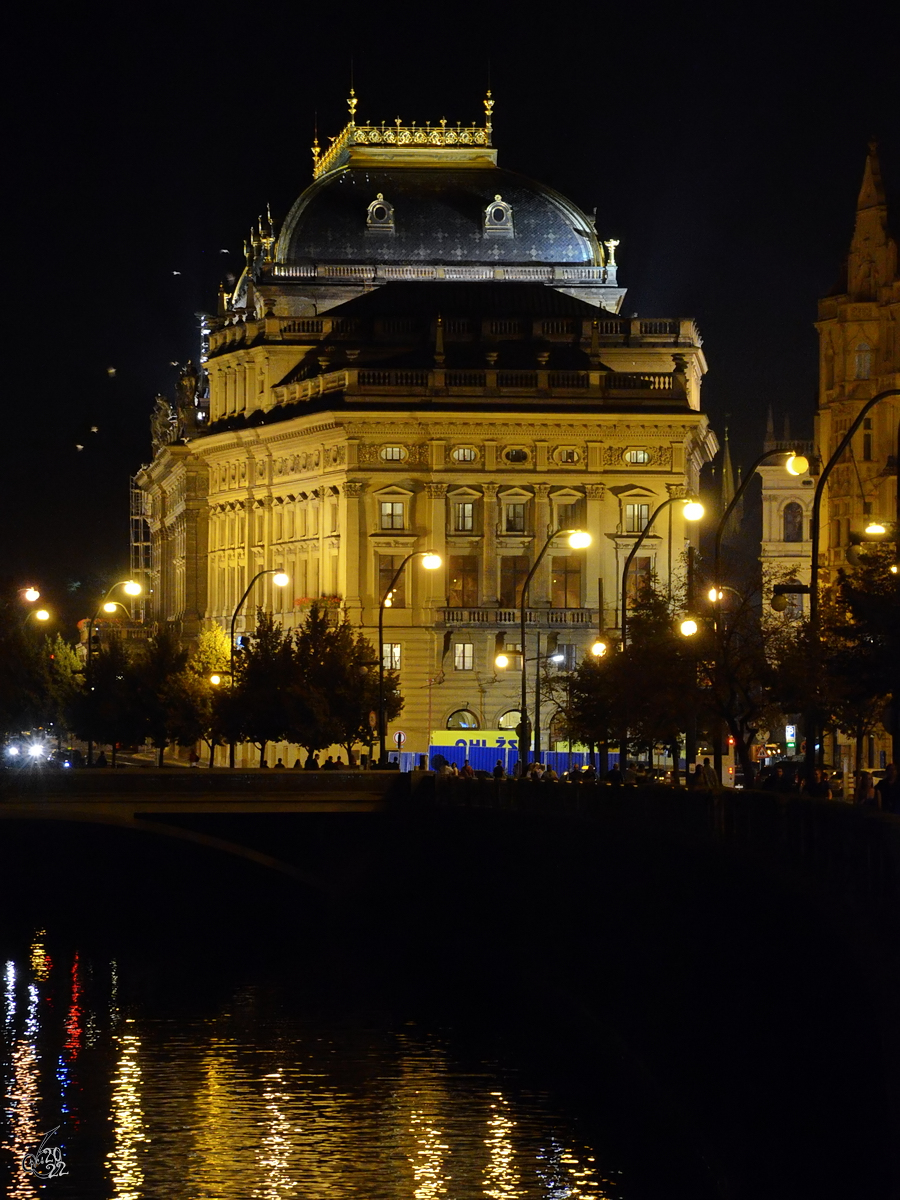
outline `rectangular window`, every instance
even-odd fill
[[[449,559],[449,605],[456,607],[473,607],[478,605],[478,567],[476,555],[451,555]]]
[[[470,532],[474,531],[474,502],[466,501],[464,502],[458,502],[454,504],[454,523],[453,527],[455,532]]]
[[[636,597],[651,583],[652,575],[651,565],[652,561],[650,556],[638,556],[633,559],[629,569],[627,583],[627,594],[629,603],[633,603]]]
[[[474,665],[474,643],[456,643],[454,647],[454,670],[472,670]]]
[[[551,606],[555,608],[578,608],[581,604],[581,559],[575,556],[554,556],[552,560],[551,581]]]
[[[383,643],[382,649],[383,653],[382,663],[385,670],[400,670],[401,660],[401,644],[397,643]]]
[[[556,528],[565,529],[575,529],[579,527],[579,506],[577,501],[556,503]]]
[[[403,556],[379,555],[379,602],[384,597],[396,571],[403,561]],[[406,607],[405,592],[405,581],[406,573],[404,572],[394,584],[391,599],[390,608],[402,608]]]
[[[518,607],[521,602],[522,589],[530,568],[529,557],[522,555],[503,555],[500,560],[501,569],[500,574],[500,604],[506,607]]]
[[[395,501],[382,501],[380,506],[381,516],[381,530],[402,530],[404,526],[404,503]]]
[[[872,461],[872,434],[869,432],[865,432],[863,438],[863,461]]]
[[[579,648],[575,644],[561,643],[557,645],[554,657],[562,656],[562,660],[555,663],[556,668],[561,671],[571,671],[576,669],[579,663]]]
[[[526,503],[510,503],[505,506],[505,520],[504,527],[506,533],[520,533],[524,534],[526,530]]]
[[[649,504],[637,503],[630,503],[625,505],[625,533],[640,533],[644,531],[649,520]]]

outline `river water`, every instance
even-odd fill
[[[184,946],[142,948],[139,954],[86,951],[49,928],[3,946],[3,1179],[12,1200],[51,1195],[56,1200],[266,1200],[362,1197],[372,1200],[610,1198],[629,1200],[708,1195],[699,1163],[686,1161],[671,1138],[650,1120],[616,1066],[586,1080],[576,1071],[478,1021],[455,1023],[443,1004],[429,1005],[394,988],[389,1002],[360,1003],[358,994],[344,1003],[329,990],[318,995],[296,963],[186,952]]]

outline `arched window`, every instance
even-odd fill
[[[447,729],[452,730],[456,730],[479,729],[479,724],[478,719],[476,715],[467,709],[461,709],[453,712],[448,718],[446,724]]]
[[[788,542],[803,542],[803,508],[798,502],[790,502],[785,507],[783,514],[783,541]]]
[[[514,730],[520,719],[520,710],[509,710],[502,714],[498,720],[498,728],[504,730]]]
[[[855,378],[859,380],[868,380],[871,374],[872,354],[870,346],[866,342],[862,342],[857,345],[855,359]]]

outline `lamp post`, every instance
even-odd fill
[[[540,650],[540,633],[538,633],[538,651],[537,655],[527,659],[523,658],[523,662],[534,662],[538,664],[536,670],[535,701],[534,744],[535,761],[539,761],[541,744],[540,732],[541,684],[541,664],[553,663],[558,664],[564,661],[564,655],[557,653],[541,655]],[[495,667],[502,670],[507,669],[510,660],[506,654],[500,653],[494,659]]]
[[[585,548],[591,544],[591,535],[579,529],[559,528],[549,535],[528,574],[523,584],[520,600],[520,641],[522,660],[520,719],[517,731],[519,761],[523,772],[531,742],[531,723],[528,716],[527,695],[526,643],[526,623],[528,596],[531,581],[553,541],[559,536],[568,536],[570,548],[577,549]],[[537,689],[540,685],[540,674],[537,670]],[[539,697],[536,695],[536,704],[539,708]]]
[[[628,572],[638,550],[650,532],[656,519],[663,510],[678,501],[684,505],[683,514],[686,520],[695,521],[701,519],[704,514],[703,506],[693,497],[673,496],[665,500],[654,510],[639,536],[635,541],[624,563],[621,581],[621,646],[623,653],[627,648],[627,626]],[[628,720],[627,707],[623,696],[619,752],[619,770],[625,769],[628,735]]]
[[[280,587],[286,586],[290,581],[289,577],[280,567],[271,569],[264,569],[256,573],[240,598],[233,612],[230,624],[230,674],[233,688],[235,679],[235,624],[242,607],[257,581],[265,575],[273,575],[273,582]],[[235,743],[233,739],[229,744],[229,768],[235,768]]]
[[[379,704],[378,713],[379,735],[379,751],[380,765],[384,766],[386,762],[386,731],[384,685],[384,656],[383,625],[384,611],[386,607],[391,607],[391,597],[395,586],[407,564],[417,557],[422,557],[424,569],[433,570],[441,566],[442,560],[433,550],[413,551],[405,557],[395,572],[379,604],[378,642],[379,648]]]
[[[86,683],[88,692],[92,691],[92,666],[93,632],[95,622],[100,616],[102,612],[110,613],[115,612],[117,607],[121,607],[127,612],[121,601],[111,601],[110,597],[117,588],[121,587],[126,594],[133,597],[140,595],[143,589],[140,583],[130,580],[120,581],[110,586],[97,610],[90,618],[88,624],[88,635],[86,659]],[[93,740],[88,739],[87,766],[93,766]]]
[[[869,411],[883,399],[900,395],[900,388],[891,388],[878,393],[863,405],[820,474],[813,499],[811,526],[811,555],[809,624],[813,664],[813,679],[811,701],[806,713],[805,728],[806,745],[804,770],[807,779],[811,779],[815,768],[815,750],[817,730],[817,705],[819,689],[819,613],[818,596],[820,517],[821,501],[825,485],[832,470],[839,460]],[[898,429],[898,451],[900,451],[900,429]],[[898,489],[898,506],[900,506],[900,489]]]
[[[621,581],[621,638],[623,652],[627,645],[627,594],[628,572],[638,550],[650,532],[656,519],[663,510],[672,504],[680,502],[684,505],[684,518],[691,521],[700,520],[704,514],[703,506],[695,499],[690,497],[670,497],[662,502],[652,514],[638,537],[635,541],[624,563]]]

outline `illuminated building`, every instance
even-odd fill
[[[182,397],[174,407],[160,400],[154,418],[154,461],[139,475],[149,532],[154,618],[193,638],[210,621],[226,627],[245,585],[262,568],[284,568],[293,586],[278,590],[262,579],[245,610],[252,625],[255,604],[271,607],[287,627],[301,622],[312,598],[330,597],[376,642],[380,598],[395,567],[413,550],[435,550],[445,566],[429,573],[412,562],[385,617],[385,661],[399,668],[406,708],[390,730],[407,733],[406,750],[425,752],[430,729],[457,730],[464,736],[514,728],[519,704],[518,596],[533,557],[555,527],[584,527],[594,538],[586,553],[554,545],[531,585],[528,629],[574,664],[603,629],[616,627],[620,574],[630,546],[660,501],[697,488],[700,469],[717,447],[699,402],[705,357],[692,319],[622,317],[614,238],[599,238],[592,219],[551,189],[498,167],[488,96],[483,125],[360,125],[351,94],[349,123],[324,154],[313,149],[313,180],[277,229],[268,214],[247,243],[247,265],[233,292],[221,292],[218,313],[206,321],[203,372],[182,376]],[[677,505],[647,540],[636,570],[668,580],[679,569],[688,534]],[[511,669],[499,676],[493,661],[500,646],[511,652]]]
[[[871,144],[857,203],[854,233],[841,280],[832,293],[820,301],[817,325],[820,345],[819,396],[814,443],[823,462],[828,462],[864,402],[882,391],[900,386],[900,281],[897,242],[889,233],[887,207],[876,148]],[[823,499],[821,552],[826,577],[845,563],[847,550],[873,520],[896,520],[898,432],[900,424],[900,397],[883,399],[871,411],[829,478]]]

